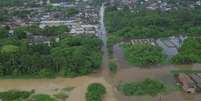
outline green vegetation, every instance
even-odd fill
[[[79,10],[75,8],[69,8],[65,10],[64,14],[68,16],[69,17],[79,13]]]
[[[201,63],[201,50],[200,52],[201,48],[201,38],[195,38],[189,37],[189,38],[185,40],[182,46],[179,50],[179,52],[174,58],[173,56],[172,62],[176,64],[188,64],[197,63]]]
[[[33,4],[31,3],[35,0],[1,0],[0,7],[14,6],[24,6],[26,4]]]
[[[49,96],[50,95],[40,94],[36,94],[38,95],[34,95],[27,101],[58,101],[56,99]]]
[[[37,25],[30,25],[32,26],[22,27],[18,27],[14,30],[14,34],[13,36],[19,39],[25,39],[27,36],[27,32],[28,32],[34,35],[38,35],[49,36],[57,36],[62,35],[66,32],[69,32],[69,28],[65,26],[61,25],[62,26],[58,26],[46,27],[43,29],[39,28],[39,26]]]
[[[0,16],[1,14],[0,18],[0,22],[8,21],[12,19],[14,18],[12,17],[15,17],[21,19],[22,18],[23,19],[28,17],[29,16],[33,15],[35,13],[30,13],[33,11],[29,10],[25,10],[27,9],[22,10],[12,9],[11,10],[7,9],[1,8],[3,6],[0,6],[1,9],[0,12]],[[1,1],[0,5],[1,5],[2,1]],[[19,1],[21,0],[16,0]]]
[[[122,46],[123,48],[123,49],[125,56],[130,64],[137,65],[151,65],[164,63],[165,59],[165,57],[162,52],[162,49],[160,47],[154,46],[147,44],[140,44],[128,45],[126,44]]]
[[[105,18],[105,22],[106,28],[109,34],[109,38],[108,43],[110,47],[116,42],[122,40],[122,39],[133,38],[138,38],[157,37],[161,37],[174,36],[182,34],[195,35],[200,35],[200,28],[201,24],[200,21],[201,15],[201,11],[198,9],[181,9],[165,12],[154,10],[156,11],[143,10],[139,10],[136,12],[131,12],[131,10],[124,8],[126,9],[121,10],[117,10],[117,8],[113,7],[108,7],[106,10]]]
[[[20,101],[26,99],[32,94],[34,93],[32,92],[24,91],[10,90],[11,91],[1,92],[0,93],[0,100],[5,101],[18,101],[19,100]]]
[[[14,33],[15,37],[19,39],[23,39],[26,38],[26,33],[27,31],[25,27],[17,27],[14,31]]]
[[[6,53],[10,54],[18,52],[19,48],[17,46],[13,45],[5,45],[1,47],[1,51],[0,51],[3,55],[5,53],[6,55]]]
[[[112,73],[116,73],[118,68],[118,67],[115,60],[114,59],[110,61],[109,64],[109,68]]]
[[[49,46],[45,44],[38,44],[28,45],[28,42],[25,40],[21,40],[13,38],[12,37],[8,39],[1,39],[0,42],[0,76],[3,77],[21,77],[25,78],[36,77],[36,78],[53,77],[57,75],[65,76],[69,77],[83,75],[91,72],[96,69],[98,69],[101,63],[101,42],[97,37],[93,36],[63,36],[63,38],[58,42],[57,43],[53,41],[51,42],[51,46]]]
[[[48,36],[55,36],[64,34],[65,32],[69,32],[69,28],[65,26],[61,26],[63,25],[59,26],[47,27],[46,27],[43,32],[43,35]]]
[[[190,74],[197,73],[201,73],[201,70],[195,70],[183,69],[185,70],[181,69],[183,70],[172,70],[171,73],[175,75],[176,75],[180,73]]]
[[[0,28],[0,40],[1,38],[5,38],[9,35],[6,34],[8,34],[8,30],[5,28]]]
[[[165,91],[166,88],[161,82],[149,79],[147,79],[141,82],[133,82],[123,83],[119,86],[119,90],[124,94],[127,96],[134,96],[149,95],[156,95],[164,91]]]
[[[103,95],[107,92],[106,91],[105,87],[101,84],[97,83],[92,83],[94,84],[90,84],[88,87],[86,95],[86,101],[102,101],[102,99]]]

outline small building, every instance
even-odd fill
[[[48,37],[40,35],[29,35],[27,38],[30,46],[31,45],[36,44],[34,45],[41,44],[47,44],[49,47],[51,42],[50,39]]]

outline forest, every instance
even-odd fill
[[[183,34],[186,35],[195,36],[200,35],[201,19],[201,13],[200,9],[182,9],[167,11],[168,12],[154,10],[156,11],[144,10],[132,11],[126,8],[122,10],[117,10],[117,8],[115,7],[108,7],[106,10],[105,18],[105,22],[106,28],[109,34],[109,43],[113,43],[119,39],[134,38],[142,38],[153,37],[155,38],[160,37],[175,36]]]
[[[13,36],[9,36],[4,33],[7,33],[7,30],[2,28],[0,31],[0,76],[3,77],[11,77],[27,77],[25,76],[32,77],[48,77],[56,75],[67,76],[76,76],[81,75],[92,72],[94,70],[98,68],[101,63],[101,52],[100,50],[102,42],[96,37],[94,36],[78,36],[62,35],[62,37],[59,42],[52,41],[50,46],[49,46],[45,44],[37,44],[29,45],[26,38],[20,34],[20,36],[19,36],[14,33],[14,35]],[[17,32],[23,32],[23,30],[21,31],[14,31]]]

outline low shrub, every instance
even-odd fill
[[[27,99],[32,93],[33,95],[33,92],[25,91],[9,90],[11,91],[1,92],[0,93],[0,99],[3,101],[17,101],[23,99]]]
[[[28,100],[26,101],[57,101],[57,100],[48,95],[42,94],[36,94],[38,95],[34,95]]]
[[[101,84],[97,83],[92,83],[94,84],[89,85],[87,90],[86,97],[86,101],[101,101],[102,100],[102,96],[106,93],[106,91],[105,87]]]
[[[116,61],[111,60],[109,64],[109,68],[112,73],[116,73],[117,71],[118,66],[117,65],[115,62]]]
[[[41,77],[44,77],[42,78],[48,77],[52,77],[53,75],[53,74],[50,70],[46,69],[41,69],[38,74],[40,78]]]

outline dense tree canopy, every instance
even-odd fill
[[[98,68],[101,63],[101,52],[100,50],[101,46],[101,42],[97,37],[93,36],[64,36],[61,40],[60,42],[52,44],[49,48],[49,46],[44,44],[40,44],[28,45],[28,44],[25,40],[11,39],[4,39],[0,40],[1,41],[0,48],[0,75],[3,76],[14,76],[18,77],[24,76],[43,77],[47,77],[55,75],[60,74],[64,76],[74,76],[81,75],[92,72],[94,70]]]
[[[0,28],[0,39],[3,38],[9,37],[8,36],[8,30],[5,28]]]
[[[118,10],[114,7],[109,7],[106,9],[105,22],[105,23],[107,30],[110,34],[109,41],[111,42],[110,40],[114,41],[114,38],[118,39],[119,38],[135,38],[156,37],[161,37],[174,36],[182,34],[195,35],[200,35],[201,17],[201,13],[200,9],[182,9],[167,11],[168,12],[154,10],[156,11],[144,10],[132,11],[128,9]],[[115,36],[113,37],[110,36]]]

